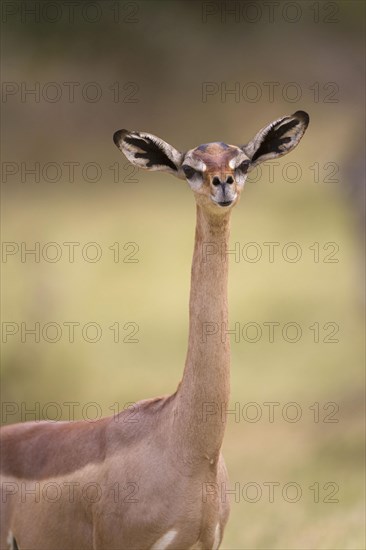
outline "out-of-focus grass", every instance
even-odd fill
[[[277,182],[246,185],[241,202],[232,215],[231,249],[252,241],[261,244],[264,257],[256,263],[231,259],[229,294],[231,324],[260,323],[264,332],[258,343],[232,341],[232,408],[255,401],[264,415],[255,423],[229,414],[224,449],[232,487],[245,491],[246,483],[257,483],[263,493],[257,502],[249,502],[254,493],[232,500],[232,511],[222,547],[229,549],[250,548],[349,549],[364,548],[363,515],[363,439],[362,308],[358,269],[359,250],[351,216],[336,189],[308,182],[294,184]],[[142,176],[135,186],[70,185],[68,195],[50,187],[22,202],[10,197],[4,215],[4,240],[51,242],[99,242],[104,254],[98,263],[83,262],[77,248],[75,263],[68,263],[65,252],[59,263],[21,263],[17,257],[9,258],[4,268],[3,320],[27,324],[72,321],[82,324],[95,321],[104,329],[102,339],[94,345],[83,341],[77,328],[74,343],[68,343],[66,328],[59,343],[32,343],[32,336],[22,345],[16,335],[3,347],[3,401],[25,402],[30,409],[34,403],[59,402],[65,419],[68,411],[62,404],[68,401],[80,402],[75,415],[81,417],[81,404],[98,402],[104,414],[111,414],[110,406],[174,391],[182,373],[186,350],[190,269],[195,221],[194,199],[184,183],[155,175]],[[279,334],[271,344],[262,323],[266,321],[295,322],[301,326],[302,336],[298,343],[287,343]],[[117,241],[138,243],[138,263],[115,263],[108,247]],[[332,322],[339,324],[338,343],[314,343],[310,324]],[[138,343],[113,343],[112,324],[139,323]],[[325,242],[338,243],[337,263],[314,262],[311,244],[319,242],[321,254]],[[284,243],[298,242],[303,258],[297,263],[284,262],[281,252]],[[281,413],[288,402],[297,402],[303,415],[297,423],[286,422]],[[291,482],[299,485],[303,494],[297,502],[286,502],[281,493],[284,485]],[[335,423],[325,423],[323,406],[331,401],[339,406]],[[270,263],[263,242],[279,242],[274,263]],[[267,402],[276,402],[274,421],[269,423]],[[273,502],[269,502],[267,482],[277,482]],[[320,422],[314,422],[313,403],[320,403]],[[336,503],[323,502],[337,485]],[[320,485],[320,502],[314,502],[314,482]],[[20,420],[20,414],[6,420]]]

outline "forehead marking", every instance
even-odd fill
[[[206,151],[208,144],[203,144],[199,146],[198,145],[197,150],[204,152],[205,151]]]
[[[229,148],[229,145],[223,142],[210,142],[212,143],[201,144],[201,145],[197,147],[197,150],[204,152],[208,151],[208,152],[212,151],[216,151],[221,149],[225,150]]]
[[[218,171],[230,171],[235,168],[239,152],[238,148],[219,142],[214,142],[212,143],[204,144],[193,150],[192,158],[197,162],[198,160],[204,163],[207,168],[207,172],[213,173]]]

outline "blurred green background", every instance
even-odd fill
[[[183,371],[187,340],[190,269],[195,223],[194,199],[186,184],[168,175],[133,171],[111,141],[115,130],[122,128],[150,131],[183,150],[214,140],[243,144],[269,121],[300,109],[310,112],[311,125],[299,147],[273,167],[273,179],[266,165],[250,177],[232,219],[232,248],[239,247],[240,257],[231,256],[229,294],[230,324],[248,328],[247,338],[232,339],[232,408],[241,411],[240,419],[230,414],[223,448],[232,486],[241,489],[240,499],[232,498],[232,510],[222,549],[364,549],[364,388],[363,195],[364,2],[337,2],[86,2],[76,6],[47,2],[3,3],[2,186],[3,291],[2,296],[2,423],[45,417],[69,419],[70,402],[74,402],[74,419],[108,414],[129,402],[174,391]],[[286,323],[298,323],[302,336],[291,344],[281,334]],[[294,241],[302,254],[298,262],[286,261],[281,253]],[[273,343],[269,341],[266,322],[278,322]],[[256,243],[263,256],[256,262],[249,261],[255,252],[246,243]],[[24,331],[40,323],[40,342]],[[273,262],[269,261],[267,242],[277,243]],[[20,253],[39,246],[39,258]],[[76,243],[74,263],[69,260],[70,242]],[[277,483],[272,503],[267,484]],[[277,403],[271,423],[268,402]],[[70,323],[76,323],[73,343],[69,337]],[[299,486],[302,494],[296,502],[291,501]],[[290,422],[296,411],[302,414],[297,422]],[[239,96],[224,92],[237,88]],[[208,82],[213,93],[205,97]],[[102,257],[92,262],[96,250]]]

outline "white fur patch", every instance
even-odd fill
[[[213,544],[212,550],[218,550],[220,542],[220,525],[219,522],[216,526],[215,531],[214,543]]]
[[[207,170],[207,166],[202,160],[195,157],[194,158],[190,158],[190,163],[191,163],[193,168],[199,171],[204,172]]]
[[[188,180],[189,185],[192,190],[198,192],[202,186],[203,182],[201,177],[200,176],[196,176],[190,180]]]
[[[14,550],[14,537],[12,531],[9,531],[8,537],[7,538],[7,542],[9,550]]]
[[[163,550],[167,549],[176,536],[178,531],[174,530],[170,530],[157,540],[151,548],[151,550]]]

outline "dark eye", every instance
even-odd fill
[[[246,173],[249,167],[250,163],[250,161],[249,160],[245,160],[237,167],[241,172]]]
[[[199,172],[190,166],[188,165],[183,165],[182,168],[186,178],[189,179],[193,178],[195,175],[199,173]]]

